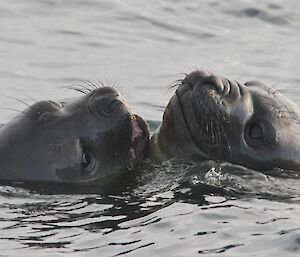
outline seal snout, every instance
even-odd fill
[[[194,71],[186,76],[183,80],[182,83],[181,88],[179,88],[180,93],[184,91],[182,88],[188,89],[192,91],[197,90],[206,90],[204,91],[212,90],[219,94],[229,93],[228,92],[229,86],[227,81],[223,78],[221,77],[205,71]]]
[[[89,111],[94,115],[98,115],[102,117],[109,118],[113,116],[117,115],[126,109],[126,103],[120,95],[118,91],[113,88],[109,87],[105,87],[94,90],[90,97],[88,107],[89,105]]]
[[[221,76],[218,76],[208,72],[204,71],[194,71],[186,76],[183,80],[181,85],[178,89],[178,93],[182,94],[186,91],[190,90],[195,91],[207,92],[210,96],[214,96],[218,95],[224,97],[228,97],[232,99],[235,99],[241,96],[244,90],[244,86],[239,84],[238,82],[229,80]]]

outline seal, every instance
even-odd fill
[[[274,168],[300,171],[300,110],[299,106],[280,93],[276,91],[259,81],[251,81],[244,84],[221,77],[205,71],[194,71],[178,82],[176,91],[166,107],[161,125],[151,138],[149,147],[150,157],[157,161],[162,161],[175,157],[191,157],[200,160],[216,160],[229,162],[258,170],[270,170]]]
[[[24,182],[53,182],[82,183],[100,181],[126,170],[134,168],[140,160],[142,160],[147,148],[149,137],[148,127],[145,121],[139,116],[132,113],[118,91],[113,88],[103,86],[91,89],[77,89],[85,94],[74,100],[61,103],[52,101],[40,101],[27,108],[6,124],[0,128],[0,180]]]

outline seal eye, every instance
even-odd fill
[[[264,130],[262,124],[261,124],[257,122],[250,122],[246,127],[245,134],[245,138],[247,143],[251,146],[256,146],[262,144],[264,140]]]
[[[93,154],[85,149],[84,147],[82,150],[82,159],[81,164],[82,168],[85,173],[90,174],[93,172],[95,166],[96,160]]]

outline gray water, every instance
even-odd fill
[[[129,0],[89,0],[33,0],[29,1],[13,0],[0,0],[0,84],[1,90],[0,123],[5,122],[16,114],[5,108],[23,110],[25,105],[6,96],[12,96],[29,104],[36,100],[50,99],[59,100],[79,96],[75,92],[64,89],[83,80],[100,80],[109,85],[117,86],[134,110],[149,120],[160,120],[172,92],[169,88],[172,82],[194,69],[205,69],[242,82],[257,79],[286,92],[287,96],[300,104],[299,78],[300,70],[300,4],[298,0],[241,1],[151,0],[147,1]],[[147,161],[137,170],[106,188],[71,187],[0,185],[0,256],[216,256],[300,256],[300,184],[299,173],[275,171],[265,174],[225,163],[220,165],[212,162],[196,163],[186,160],[179,160],[156,165]],[[156,127],[159,122],[154,122],[151,126]]]

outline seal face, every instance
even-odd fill
[[[140,117],[131,113],[118,91],[109,87],[100,87],[73,101],[62,103],[58,103],[51,101],[40,101],[29,107],[0,129],[0,179],[12,181],[67,182],[89,182],[104,179],[111,175],[116,174],[124,170],[131,169],[142,159],[145,152],[149,137],[148,127],[144,120]]]
[[[192,156],[202,160],[211,159],[231,162],[259,170],[278,168],[294,170],[300,170],[300,109],[294,102],[260,82],[254,81],[243,84],[203,71],[195,71],[186,76],[179,84],[164,113],[163,120],[158,130],[152,137],[150,144],[150,155],[157,160],[164,160],[174,157]]]

